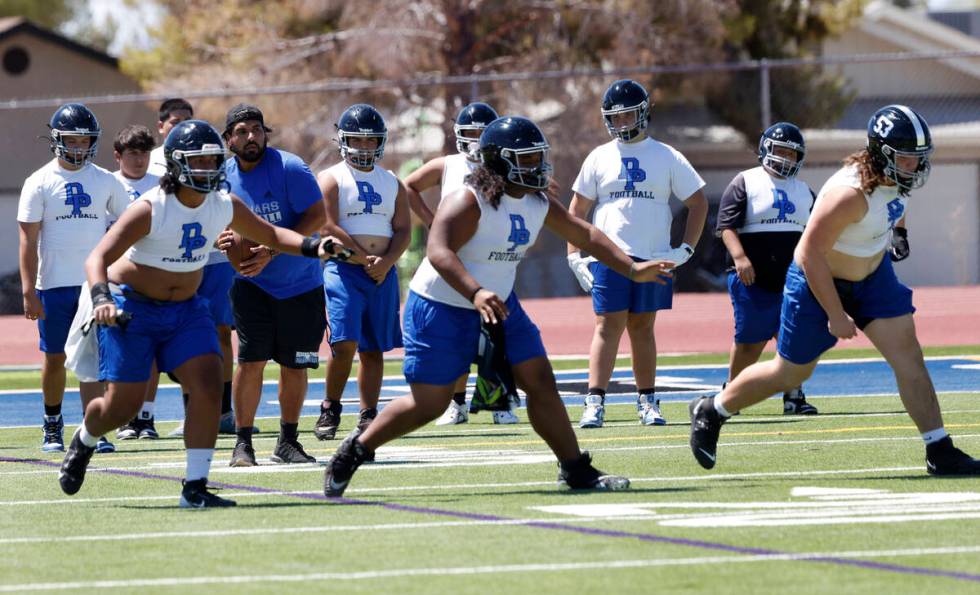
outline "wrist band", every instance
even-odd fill
[[[93,285],[90,290],[91,299],[92,299],[93,306],[97,306],[109,303],[114,303],[111,293],[107,282],[101,282]]]
[[[478,292],[484,288],[480,286],[479,285],[473,292],[469,299],[470,302],[473,303]]]
[[[300,249],[303,256],[313,258],[319,258],[319,249],[321,241],[319,238],[311,237],[305,237],[302,242]]]

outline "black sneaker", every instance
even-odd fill
[[[207,479],[199,479],[201,480],[188,481],[184,480],[179,506],[182,508],[190,508],[194,509],[211,508],[232,507],[238,505],[235,501],[219,497],[215,494],[207,490]]]
[[[324,495],[330,497],[341,497],[346,489],[354,473],[361,464],[373,457],[374,453],[362,445],[358,439],[360,432],[356,429],[346,437],[326,466],[324,481]]]
[[[138,438],[142,440],[145,439],[154,440],[159,438],[159,435],[155,427],[154,417],[150,417],[145,419],[139,418],[135,420]]]
[[[305,452],[301,444],[297,440],[284,441],[280,438],[270,458],[272,462],[282,464],[307,463],[317,463],[316,459]]]
[[[591,456],[588,451],[583,451],[577,460],[564,462],[559,462],[558,485],[560,489],[584,489],[608,491],[623,490],[629,488],[631,482],[628,478],[606,474],[591,465]]]
[[[235,447],[231,458],[229,462],[229,466],[234,467],[246,467],[257,466],[254,450],[251,444],[244,442],[238,442]]]
[[[691,421],[690,447],[698,463],[705,469],[710,469],[715,466],[717,445],[721,427],[725,420],[714,408],[713,397],[700,397],[690,401],[689,410]]]
[[[376,408],[366,408],[360,410],[359,416],[359,420],[356,427],[360,433],[363,433],[371,423],[377,416],[378,412]]]
[[[952,438],[948,436],[939,441],[926,446],[926,464],[928,473],[932,475],[943,476],[970,475],[980,475],[980,460],[974,459],[953,445]]]
[[[77,493],[83,484],[87,467],[92,456],[95,452],[95,448],[84,445],[79,438],[80,431],[76,430],[65,456],[59,474],[59,481],[62,491],[70,496]]]
[[[342,408],[342,404],[338,401],[331,401],[329,408],[324,408],[321,402],[321,413],[314,427],[313,434],[321,441],[334,439],[340,423]]]
[[[116,433],[116,438],[119,440],[126,440],[137,439],[139,436],[139,430],[137,426],[138,418],[134,418],[125,425],[119,428]]]
[[[63,437],[64,425],[63,417],[60,414],[55,417],[44,416],[42,426],[43,436],[41,450],[44,452],[63,452],[65,449]]]
[[[784,411],[784,415],[817,415],[818,411],[816,407],[806,401],[802,387],[799,387],[783,394]]]

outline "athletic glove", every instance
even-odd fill
[[[907,228],[899,227],[895,227],[892,232],[890,252],[890,257],[893,262],[901,261],[909,257],[910,251]]]
[[[579,253],[572,253],[567,256],[569,266],[582,289],[587,293],[591,293],[594,280],[593,276],[589,268],[589,264],[597,260],[592,257],[582,258]]]
[[[672,249],[665,254],[656,256],[660,259],[669,261],[674,263],[676,269],[688,261],[694,253],[694,249],[687,243],[683,243],[678,247]]]

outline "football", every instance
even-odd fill
[[[240,263],[252,257],[251,248],[257,246],[257,243],[243,237],[236,232],[233,232],[232,244],[225,251],[229,261],[235,270],[240,272]]]

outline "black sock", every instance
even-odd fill
[[[330,410],[334,412],[339,414],[342,410],[342,404],[340,400],[335,401],[329,399],[325,399],[321,404],[321,410]]]
[[[596,387],[588,387],[588,395],[597,395],[601,397],[604,404],[604,398],[606,394],[606,390]]]
[[[232,411],[232,381],[228,381],[224,383],[221,408],[221,413],[224,414]]]
[[[242,427],[236,429],[237,439],[235,444],[240,444],[244,443],[252,446],[252,435],[253,427]]]
[[[638,392],[641,395],[650,395],[655,393],[655,388],[645,388],[643,389],[639,389]]]
[[[453,396],[453,400],[456,404],[461,405],[465,405],[466,395],[465,390],[460,392],[456,392]]]
[[[289,423],[282,421],[280,423],[280,431],[279,442],[295,442],[298,438],[298,423]]]
[[[56,417],[61,415],[62,408],[62,404],[60,403],[56,405],[44,405],[45,416],[50,417]]]

